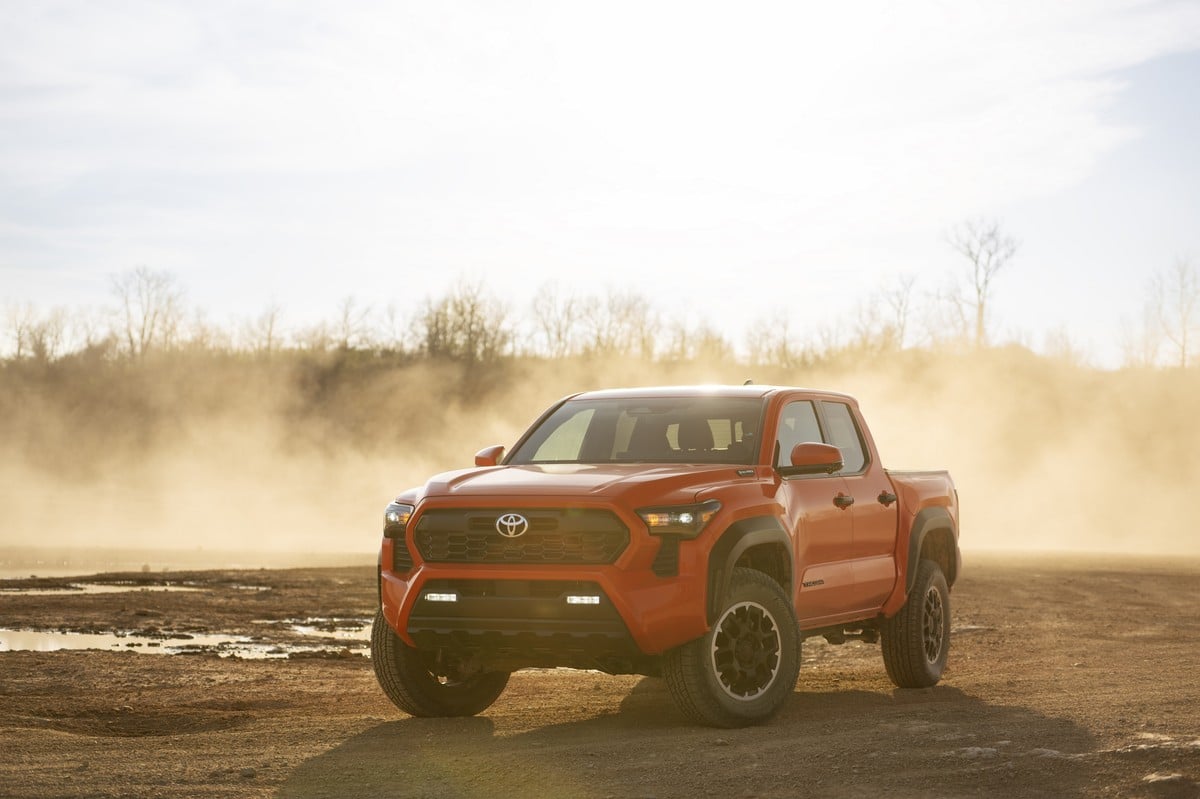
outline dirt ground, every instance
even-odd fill
[[[519,672],[496,704],[480,718],[411,719],[388,704],[357,641],[323,654],[267,659],[224,658],[211,650],[180,656],[100,651],[0,652],[0,797],[934,797],[1200,797],[1200,562],[969,555],[952,597],[954,629],[948,672],[939,687],[896,691],[886,679],[878,646],[808,639],[799,683],[784,711],[763,727],[718,731],[685,724],[659,680],[562,670]],[[308,641],[282,622],[289,619],[370,617],[375,597],[372,568],[120,575],[120,579],[184,582],[202,591],[38,596],[7,593],[0,597],[0,628],[187,634],[237,631],[268,645]]]

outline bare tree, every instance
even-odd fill
[[[734,360],[734,351],[727,338],[707,321],[701,321],[692,327],[681,321],[676,321],[667,326],[668,342],[665,351],[660,353],[660,357],[674,361],[703,361],[711,363],[727,363]]]
[[[895,332],[889,320],[884,317],[878,295],[874,295],[858,304],[855,314],[850,340],[848,345],[851,349],[862,352],[885,352],[896,348],[895,339]]]
[[[117,316],[119,331],[128,354],[133,357],[141,357],[153,349],[168,349],[176,343],[183,317],[183,291],[169,272],[151,270],[143,266],[113,277],[112,287],[118,301]]]
[[[62,307],[51,308],[43,314],[30,304],[13,305],[6,309],[6,320],[13,347],[14,359],[30,358],[41,363],[47,363],[60,357],[67,345],[69,313]]]
[[[954,344],[959,345],[969,342],[971,325],[969,313],[960,282],[953,276],[948,275],[942,284],[925,294],[925,301],[921,307],[922,311],[918,318],[922,338],[925,343],[936,348]]]
[[[383,310],[378,326],[379,343],[386,350],[396,353],[405,353],[408,348],[408,340],[411,333],[411,321],[407,319],[401,309],[394,303],[389,303]]]
[[[507,324],[507,310],[500,301],[489,294],[480,283],[464,283],[439,300],[427,300],[424,309],[414,321],[414,334],[426,356],[447,358],[474,363],[493,361],[503,355],[511,347],[512,335]]]
[[[883,289],[875,292],[857,306],[850,337],[846,346],[858,351],[880,353],[903,349],[908,330],[915,276],[903,273]],[[830,331],[825,331],[826,344],[836,349],[840,344],[840,335],[829,336]]]
[[[359,306],[356,300],[352,297],[346,297],[339,303],[336,317],[332,326],[332,333],[336,346],[343,350],[357,349],[368,345],[371,310],[369,306]]]
[[[556,285],[549,283],[544,283],[531,299],[531,309],[536,328],[536,333],[542,340],[541,350],[550,358],[562,358],[576,353],[579,346],[578,320],[581,303],[575,296],[560,296]]]
[[[186,333],[180,336],[186,348],[195,351],[208,352],[231,351],[233,347],[233,336],[229,329],[210,322],[203,309],[195,309],[186,323]]]
[[[120,344],[117,332],[113,329],[111,311],[94,307],[77,307],[72,309],[67,316],[67,331],[65,348],[89,358],[100,358],[107,359],[119,354]]]
[[[894,344],[897,349],[903,349],[908,335],[909,320],[912,309],[912,299],[916,276],[910,273],[904,273],[896,277],[895,282],[891,283],[882,291],[882,298],[890,312],[890,320]]]
[[[321,353],[326,352],[332,348],[332,336],[327,322],[322,321],[300,327],[294,332],[293,339],[298,348],[313,353]]]
[[[256,317],[242,324],[242,346],[255,353],[269,355],[279,348],[281,336],[280,321],[282,310],[278,303],[272,302]]]
[[[1200,333],[1200,278],[1194,265],[1187,259],[1180,258],[1169,268],[1156,273],[1150,280],[1150,305],[1155,323],[1164,338],[1174,349],[1177,366],[1186,367],[1192,357],[1193,342]]]
[[[1076,343],[1065,325],[1059,325],[1058,327],[1048,330],[1043,337],[1043,352],[1048,357],[1061,362],[1075,366],[1085,366],[1088,362],[1088,354],[1086,348]]]
[[[810,355],[809,348],[798,342],[792,330],[788,315],[783,310],[777,310],[771,314],[757,318],[750,326],[746,334],[746,349],[750,363],[757,366],[770,366],[785,369],[791,369],[803,365]]]
[[[960,314],[965,321],[969,316],[973,322],[973,339],[976,347],[985,346],[987,338],[987,326],[993,281],[997,274],[1012,260],[1019,246],[1017,240],[1003,232],[997,220],[971,219],[960,223],[949,232],[947,240],[951,247],[967,259],[970,269],[966,289],[957,291],[950,299],[959,305]]]
[[[646,298],[630,290],[620,291],[611,289],[602,297],[590,298],[583,303],[580,315],[581,331],[584,338],[583,349],[589,353],[610,355],[620,353],[632,355],[648,360],[653,358],[656,350],[660,324]]]
[[[5,326],[15,360],[20,360],[28,356],[29,348],[30,328],[34,325],[35,313],[32,305],[28,303],[7,305],[5,309]]]

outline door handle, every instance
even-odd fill
[[[877,498],[878,502],[886,507],[897,501],[897,496],[893,493],[886,491],[882,491]]]
[[[842,493],[840,493],[834,497],[833,501],[836,506],[844,510],[854,504],[855,500],[852,496]]]

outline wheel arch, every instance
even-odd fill
[[[911,593],[916,580],[919,563],[923,558],[932,560],[940,566],[949,586],[953,585],[957,578],[961,559],[957,544],[957,532],[954,520],[946,508],[939,506],[931,506],[920,511],[914,519],[910,532],[906,576],[906,594]]]
[[[708,564],[706,616],[709,624],[715,622],[719,601],[726,593],[735,568],[742,566],[762,572],[779,584],[790,597],[792,590],[792,576],[793,550],[790,538],[779,521],[773,517],[756,517],[739,521],[729,526],[710,550]]]

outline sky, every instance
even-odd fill
[[[737,341],[756,319],[785,317],[796,331],[849,324],[857,306],[912,274],[918,298],[932,295],[965,270],[946,234],[966,218],[995,219],[1021,246],[994,286],[992,337],[1042,346],[1047,334],[1066,333],[1101,366],[1119,362],[1121,329],[1138,319],[1151,273],[1200,256],[1200,2],[920,2],[893,3],[515,2],[73,2],[0,0],[0,303],[91,308],[111,302],[113,276],[140,266],[169,272],[214,322],[247,318],[276,303],[291,324],[333,317],[338,301],[413,309],[464,280],[482,282],[519,312],[543,283],[577,294],[634,289],[674,320],[710,323]]]

